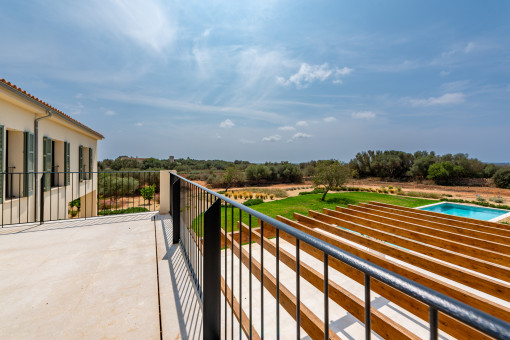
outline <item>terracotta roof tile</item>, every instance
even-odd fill
[[[38,98],[32,95],[26,91],[13,84],[9,82],[4,79],[0,78],[0,82],[10,87],[20,93],[34,100],[43,105],[62,116],[68,119],[74,123],[75,124],[99,136],[104,139],[104,136],[98,132],[90,128],[74,119],[68,115],[52,106]]]

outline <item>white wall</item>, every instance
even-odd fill
[[[79,147],[82,146],[93,149],[93,172],[97,171],[97,136],[54,114],[52,117],[39,120],[39,131],[35,155],[37,162],[36,172],[43,172],[43,138],[47,137],[60,142],[70,142],[70,171],[79,172]],[[16,165],[16,171],[23,171],[23,131],[34,133],[34,120],[47,114],[45,109],[0,87],[0,124],[6,129],[13,129],[19,132],[20,139],[16,138],[11,146],[20,150],[17,154],[21,159],[20,168]],[[52,188],[52,190],[44,193],[46,198],[52,197],[52,203],[59,199],[60,203],[51,208],[53,217],[59,216],[61,218],[67,216],[67,206],[70,201],[97,190],[97,174],[90,179],[79,183],[78,173],[70,177],[72,182],[68,187]],[[10,219],[10,212],[17,208],[18,214],[11,221],[15,224],[20,211],[25,213],[21,218],[21,222],[25,221],[28,215],[29,221],[33,220],[34,195],[30,199],[24,198],[10,202],[4,199],[4,203],[0,206],[0,214]],[[60,165],[59,171],[64,171],[64,154],[63,143],[55,143],[56,164]],[[42,175],[38,175],[35,180],[38,194],[37,200],[40,201],[40,183]],[[98,214],[96,208],[88,208],[87,216]],[[88,153],[84,153],[84,163],[88,165]],[[5,161],[6,151],[4,148],[4,172],[7,165]],[[49,207],[45,206],[45,215],[49,215]],[[59,183],[63,186],[63,178]],[[4,146],[6,145],[4,132]],[[5,196],[5,182],[4,184],[4,198]],[[40,212],[36,211],[38,217]],[[15,185],[16,190],[19,185]]]

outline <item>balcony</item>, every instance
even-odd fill
[[[162,215],[155,212],[16,225],[0,229],[0,263],[6,264],[1,270],[0,294],[3,307],[0,313],[0,338],[178,338],[206,339],[215,338],[371,338],[509,338],[510,326],[504,319],[508,318],[508,282],[503,279],[507,269],[496,263],[503,261],[504,254],[495,259],[493,278],[476,272],[476,268],[458,271],[479,278],[470,289],[459,283],[460,277],[443,284],[444,278],[434,273],[445,268],[461,267],[460,255],[454,255],[458,265],[435,261],[437,268],[420,269],[429,261],[418,250],[428,245],[413,241],[411,235],[402,241],[393,234],[383,234],[384,226],[380,224],[378,240],[360,219],[379,210],[388,223],[391,208],[375,204],[357,209],[343,209],[323,215],[296,216],[296,220],[274,220],[174,174],[161,176],[161,208],[171,210],[171,215]],[[415,256],[412,269],[397,256]],[[427,277],[433,277],[435,291],[423,285]],[[469,292],[469,299],[459,302],[450,297],[463,297],[462,288]],[[476,231],[481,237],[475,241],[483,245],[491,240],[483,238],[484,232]],[[400,263],[393,273],[386,268],[386,263]],[[509,244],[498,243],[498,252],[505,253]],[[454,243],[444,242],[444,253]],[[414,273],[413,281],[405,277],[405,273]],[[485,260],[482,271],[492,266]],[[351,245],[353,253],[345,251]]]

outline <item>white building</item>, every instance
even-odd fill
[[[19,223],[32,222],[40,219],[41,215],[40,206],[44,206],[43,216],[44,220],[66,219],[69,213],[69,202],[80,198],[80,215],[96,216],[97,179],[97,142],[105,137],[62,112],[3,79],[0,80],[0,212],[1,225]],[[41,180],[44,172],[45,179],[41,189]]]

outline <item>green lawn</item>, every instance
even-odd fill
[[[385,194],[361,192],[347,192],[345,193],[331,193],[327,195],[325,201],[321,201],[322,194],[318,194],[297,196],[275,201],[272,201],[249,207],[273,218],[279,215],[289,218],[293,218],[293,213],[295,212],[307,215],[309,210],[321,211],[324,208],[335,209],[336,205],[345,207],[349,204],[367,203],[371,201],[374,201],[408,207],[416,207],[437,202],[436,200],[406,197]],[[239,219],[239,209],[227,208],[227,222],[225,225],[225,209],[223,206],[221,210],[222,218],[222,226],[227,225],[227,230],[231,230],[232,222],[232,212],[234,217],[234,226]],[[242,221],[248,225],[248,214],[243,211],[242,216]],[[252,217],[252,226],[257,226],[258,221]],[[236,225],[233,230],[238,230]]]

